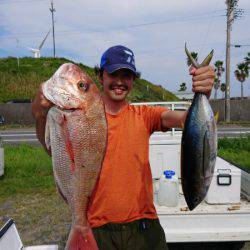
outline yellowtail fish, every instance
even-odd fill
[[[217,129],[214,115],[206,95],[202,93],[195,93],[192,103],[187,115],[182,136],[181,155],[181,171],[182,187],[185,199],[189,209],[193,210],[205,197],[209,188],[213,175],[217,153]],[[199,68],[203,66],[207,66],[211,60],[213,55],[213,50],[200,65],[191,55],[185,44],[185,52],[195,68]]]

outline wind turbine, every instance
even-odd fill
[[[50,32],[50,29],[46,35],[37,49],[31,48],[27,48],[34,54],[34,58],[40,58],[41,54],[42,53],[40,53],[43,46]]]

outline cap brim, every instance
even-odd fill
[[[111,74],[120,69],[127,69],[131,70],[136,76],[138,74],[134,68],[129,66],[130,65],[122,64],[113,64],[115,65],[110,65],[103,68],[107,71],[107,72]]]

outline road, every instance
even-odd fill
[[[12,145],[27,143],[25,144],[38,145],[36,146],[41,145],[37,138],[36,134],[35,129],[31,128],[33,129],[12,129],[0,131],[1,136],[2,138],[3,144],[14,144]]]
[[[239,127],[235,128],[237,127],[232,128],[226,127],[219,127],[218,130],[218,137],[237,137],[250,135],[250,127]]]
[[[33,128],[29,129],[12,129],[1,131],[0,131],[2,138],[4,144],[20,144],[25,143],[33,145],[40,145],[40,144],[36,136],[35,130],[36,129]],[[241,127],[237,128],[219,127],[218,130],[218,137],[234,137],[245,136],[250,135],[250,127]]]

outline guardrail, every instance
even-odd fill
[[[172,110],[177,110],[184,111],[188,109],[190,107],[191,103],[192,102],[185,101],[181,101],[183,102],[149,102],[131,103],[131,104],[136,106],[140,105],[157,106],[166,107]],[[167,133],[171,133],[173,137],[174,136],[176,135],[176,131],[180,131],[180,129],[178,128],[172,128],[170,132],[169,130]],[[161,132],[155,132],[158,133],[163,133]]]

